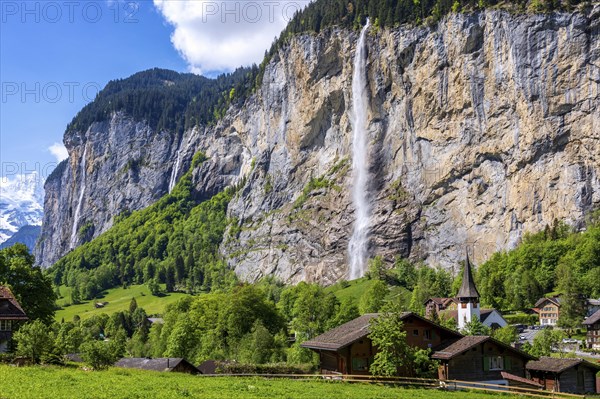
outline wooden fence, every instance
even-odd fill
[[[443,380],[423,378],[399,377],[387,377],[364,375],[346,375],[331,373],[333,374],[224,374],[202,375],[199,376],[204,378],[217,377],[257,377],[269,379],[270,378],[284,378],[302,381],[320,380],[335,381],[350,383],[373,384],[383,384],[410,387],[417,387],[429,389],[450,390],[470,390],[490,392],[496,392],[521,396],[526,397],[559,399],[572,399],[576,398],[585,399],[586,395],[581,395],[557,392],[547,391],[540,389],[527,388],[505,385],[500,385],[480,382],[453,380]]]

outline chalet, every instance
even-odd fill
[[[178,372],[192,374],[200,374],[200,370],[183,358],[157,358],[153,359],[147,358],[122,358],[113,366],[123,368],[130,368],[153,371],[170,372]]]
[[[560,359],[547,357],[543,357],[536,361],[531,361],[526,364],[526,368],[530,379],[542,385],[545,390],[570,393],[596,393],[596,374],[600,369],[600,365],[591,363],[582,359],[572,358],[568,358]]]
[[[457,302],[455,298],[428,298],[424,303],[425,307],[425,311],[426,317],[432,319],[435,314],[439,316],[442,311],[449,310],[457,310]]]
[[[584,320],[583,325],[585,325],[587,329],[586,340],[586,347],[589,349],[600,349],[600,309],[592,315]]]
[[[481,309],[479,302],[479,293],[476,287],[472,273],[472,268],[467,253],[465,267],[463,271],[463,278],[461,286],[457,295],[455,298],[431,298],[425,302],[426,310],[426,314],[431,318],[434,312],[441,317],[452,318],[457,321],[458,330],[464,329],[467,324],[476,318],[483,324],[493,329],[504,327],[508,324],[499,311],[495,309]]]
[[[301,346],[316,351],[320,357],[320,368],[322,373],[361,374],[369,374],[369,368],[377,351],[368,337],[370,321],[380,315],[374,313],[366,314],[355,319],[301,344]],[[406,332],[407,342],[410,346],[426,349],[433,348],[451,340],[456,340],[462,336],[458,333],[436,324],[414,313],[407,312],[402,314],[403,327]]]
[[[533,310],[539,314],[539,321],[540,325],[545,326],[554,326],[557,324],[560,312],[560,297],[552,297],[550,298],[542,298],[537,301],[534,306]]]
[[[439,374],[439,380],[455,380],[483,382],[509,386],[509,379],[507,375],[514,381],[514,377],[525,378],[526,374],[525,364],[530,360],[536,358],[488,336],[466,336],[442,345],[433,352],[432,358],[440,361]],[[504,371],[505,376],[501,375]]]
[[[600,310],[600,299],[586,299],[585,305],[586,311],[586,317],[589,317],[595,313],[599,310]]]
[[[12,337],[13,332],[19,323],[29,320],[28,318],[9,288],[5,286],[0,286],[0,353],[7,351],[9,343]]]

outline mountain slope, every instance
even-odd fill
[[[41,231],[41,226],[33,226],[27,225],[22,227],[7,240],[0,244],[0,249],[7,248],[17,243],[21,243],[27,246],[32,253],[34,251],[35,245]]]
[[[367,39],[368,124],[370,185],[368,191],[373,204],[370,228],[370,255],[382,254],[387,261],[398,255],[449,268],[456,266],[468,245],[478,263],[495,251],[514,247],[526,231],[538,231],[558,218],[582,228],[586,214],[600,205],[599,103],[600,75],[599,5],[581,12],[538,15],[512,14],[494,10],[449,15],[433,26],[407,26],[370,30]],[[272,274],[289,283],[304,280],[332,283],[347,276],[347,246],[355,215],[351,199],[352,79],[357,31],[335,27],[285,38],[285,44],[274,49],[256,91],[209,123],[186,128],[180,137],[167,130],[159,132],[122,111],[112,113],[109,120],[67,132],[65,139],[71,155],[66,168],[47,184],[46,216],[37,254],[42,264],[49,265],[71,249],[63,244],[71,241],[79,194],[84,191],[80,225],[94,227],[75,241],[79,244],[107,230],[120,210],[142,208],[167,192],[173,170],[188,170],[193,154],[201,150],[209,160],[192,172],[191,181],[198,202],[231,185],[241,186],[227,208],[230,224],[219,251],[238,275],[250,281]],[[163,256],[170,257],[182,248],[172,248]],[[79,162],[87,147],[87,163]]]

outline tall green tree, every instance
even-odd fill
[[[0,285],[8,285],[30,320],[40,320],[46,324],[50,324],[54,318],[55,308],[56,294],[53,288],[51,279],[44,273],[40,267],[34,266],[34,258],[29,252],[28,248],[22,244],[15,244],[14,246],[0,250]]]
[[[373,362],[370,367],[370,371],[373,375],[388,376],[394,376],[399,375],[401,368],[409,365],[411,361],[412,351],[408,345],[406,339],[406,333],[402,319],[402,311],[398,306],[390,305],[383,312],[379,317],[371,319],[369,337],[374,345],[377,349]]]
[[[14,339],[16,343],[16,351],[17,355],[26,357],[37,363],[45,356],[51,352],[53,348],[53,338],[51,334],[51,330],[40,320],[36,320],[23,325],[14,335]]]

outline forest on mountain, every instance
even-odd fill
[[[241,105],[254,89],[254,80],[259,71],[257,66],[241,67],[231,73],[225,73],[213,79],[189,73],[183,74],[173,71],[157,68],[137,73],[127,78],[110,81],[91,103],[85,106],[76,116],[67,127],[67,134],[76,131],[85,131],[92,123],[106,121],[115,112],[123,112],[137,121],[144,121],[155,131],[168,131],[174,134],[180,134],[187,129],[216,122],[232,104]]]

